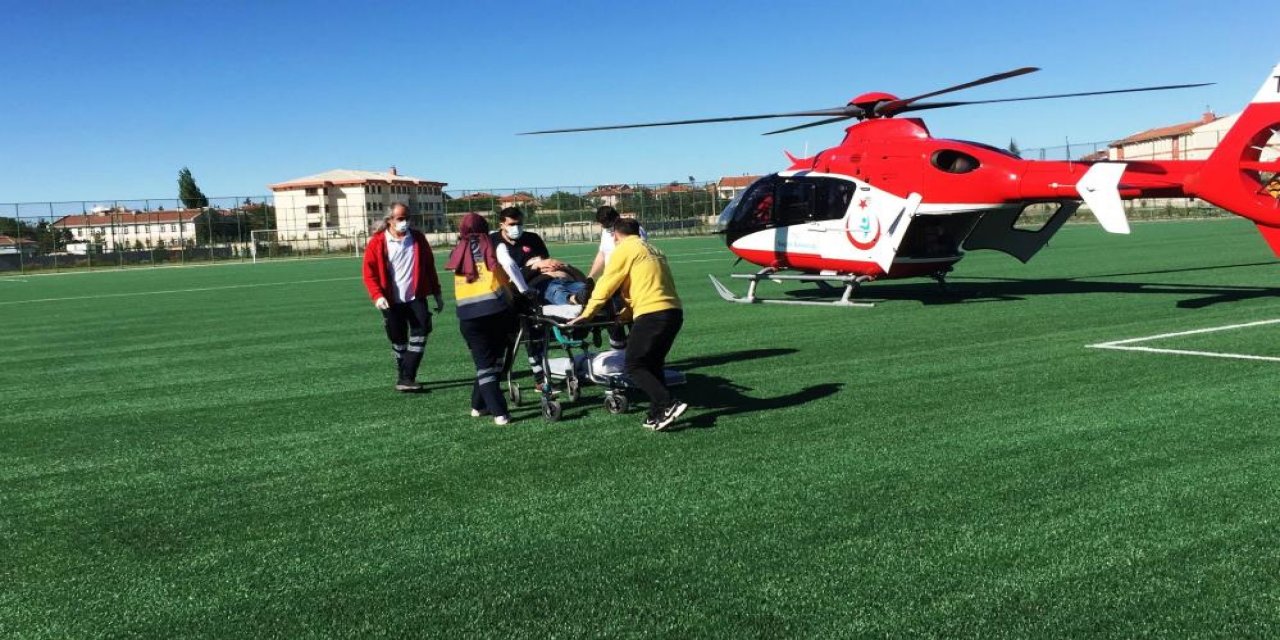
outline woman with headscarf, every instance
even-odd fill
[[[458,242],[451,252],[446,267],[455,273],[456,311],[462,333],[473,358],[476,370],[471,403],[471,416],[493,415],[495,424],[504,425],[511,422],[507,404],[499,386],[499,377],[503,369],[503,357],[516,320],[507,285],[507,277],[497,260],[495,249],[489,236],[489,226],[482,216],[470,212],[460,222]]]

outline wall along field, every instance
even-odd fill
[[[863,288],[874,309],[731,305],[718,300],[705,275],[730,271],[731,258],[716,238],[662,240],[686,303],[687,323],[670,360],[688,374],[689,428],[663,435],[641,429],[642,414],[608,415],[591,386],[551,425],[527,401],[508,428],[466,415],[472,369],[450,309],[436,318],[421,376],[428,394],[396,395],[389,349],[352,259],[0,278],[0,551],[0,636],[366,636],[375,634],[784,636],[879,635],[1273,635],[1280,621],[1278,362],[1090,349],[1096,343],[1280,318],[1276,262],[1249,224],[1230,220],[1136,225],[1132,237],[1108,236],[1094,226],[1070,226],[1029,266],[987,251],[962,261],[947,294],[928,281],[887,282]],[[1159,347],[1278,356],[1279,325],[1158,340]],[[552,247],[575,264],[589,265],[591,246]]]

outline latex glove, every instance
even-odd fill
[[[382,310],[389,310],[390,304],[385,297],[380,297],[374,301],[374,305],[377,309]]]
[[[444,305],[442,297],[439,293],[434,295],[435,309],[436,314],[442,311]]]

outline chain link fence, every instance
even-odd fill
[[[446,246],[453,243],[460,219],[468,213],[479,213],[493,219],[500,209],[514,205],[524,210],[528,227],[552,242],[590,241],[598,237],[599,227],[593,227],[595,208],[606,204],[640,220],[648,232],[656,236],[708,234],[728,197],[713,182],[526,188],[447,190],[430,200],[399,192],[367,192],[356,204],[348,204],[343,194],[316,193],[311,200],[265,195],[209,198],[207,205],[194,209],[175,199],[134,199],[0,204],[0,274],[187,264],[217,261],[251,261],[360,254],[372,229],[386,216],[395,202],[408,202],[415,226],[427,233],[434,246]]]

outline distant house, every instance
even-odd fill
[[[658,187],[653,190],[654,195],[659,196],[663,196],[684,193],[688,193],[696,190],[692,185],[674,182]]]
[[[726,200],[730,200],[738,195],[751,184],[761,177],[757,175],[744,175],[740,176],[729,176],[721,177],[717,183],[716,191],[720,199]]]
[[[1222,136],[1238,116],[1220,118],[1211,112],[1207,112],[1198,120],[1148,129],[1108,144],[1108,160],[1178,160],[1205,159],[1213,152]]]
[[[196,227],[203,215],[221,215],[215,212],[198,209],[142,211],[113,208],[95,207],[89,214],[63,216],[51,225],[70,232],[76,245],[83,247],[95,245],[106,251],[125,250],[141,245],[147,247],[181,246],[196,240]]]
[[[446,183],[403,175],[393,166],[386,172],[338,169],[270,185],[275,207],[275,223],[280,239],[297,240],[335,233],[359,233],[369,229],[388,214],[395,203],[404,203],[428,225],[444,226],[445,212],[442,190]]]
[[[530,207],[537,204],[537,199],[531,194],[524,192],[517,192],[510,195],[500,197],[499,202],[502,208],[515,207]]]
[[[632,194],[636,191],[629,185],[625,184],[609,184],[598,186],[594,189],[586,194],[585,197],[597,200],[602,205],[612,206],[616,207],[623,196]]]
[[[38,252],[38,243],[29,239],[17,238],[5,235],[0,235],[0,255],[20,255],[23,257],[34,257]]]

